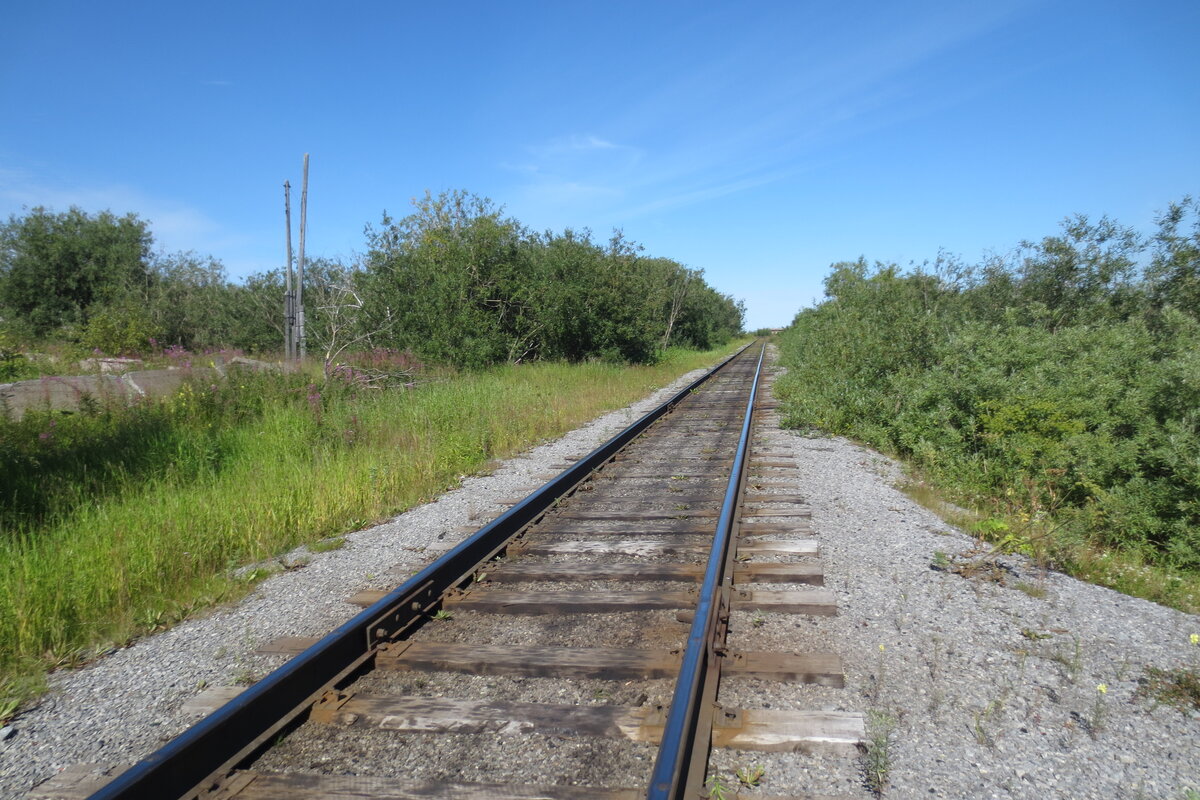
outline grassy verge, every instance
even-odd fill
[[[1046,568],[1057,570],[1076,578],[1190,613],[1200,613],[1200,577],[1193,572],[1152,564],[1137,553],[1108,548],[1081,538],[1052,515],[1033,515],[1017,510],[1006,510],[999,500],[981,503],[979,498],[938,483],[926,474],[919,479],[910,480],[899,487],[909,497],[935,513],[945,521],[988,543],[994,552],[1024,554]],[[915,465],[905,464],[909,475],[919,474]]]
[[[172,399],[127,410],[98,408],[67,417],[31,414],[0,429],[0,451],[10,469],[0,507],[0,704],[34,693],[45,670],[84,662],[113,644],[161,628],[198,610],[238,596],[246,584],[229,576],[231,568],[379,520],[444,492],[461,476],[632,401],[689,370],[712,363],[726,350],[703,353],[675,351],[653,366],[534,364],[443,378],[410,390],[369,391],[351,385],[307,383],[297,376],[249,376],[221,386],[190,386]]]

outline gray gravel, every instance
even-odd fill
[[[133,763],[161,746],[197,720],[180,709],[206,687],[253,682],[283,661],[282,657],[256,655],[253,650],[281,636],[321,636],[361,610],[343,600],[358,590],[393,586],[396,569],[413,571],[463,535],[455,530],[501,512],[500,502],[522,496],[544,482],[544,474],[587,453],[703,373],[696,370],[636,404],[601,417],[555,441],[546,443],[502,464],[489,475],[463,477],[460,488],[371,529],[348,534],[343,548],[325,553],[309,553],[302,548],[279,559],[284,564],[308,563],[265,580],[241,603],[135,643],[82,670],[51,675],[51,690],[35,709],[21,715],[0,743],[0,798],[15,798],[65,768],[78,763]]]

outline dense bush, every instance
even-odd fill
[[[22,217],[13,216],[0,226],[0,305],[15,313],[38,334],[45,334],[63,325],[85,323],[88,310],[96,303],[114,300],[144,284],[147,279],[151,237],[147,224],[132,214],[119,218],[106,211],[92,217],[76,207],[58,215],[38,206]]]
[[[742,328],[742,305],[708,287],[699,273],[669,259],[641,257],[640,248],[616,233],[604,247],[592,241],[588,233],[533,234],[485,200],[458,191],[417,201],[415,213],[398,222],[385,215],[379,227],[368,228],[368,254],[364,270],[354,276],[363,307],[362,325],[375,341],[415,352],[432,361],[471,366],[545,358],[561,358],[574,361],[591,358],[642,363],[652,361],[669,344],[707,348],[721,344]]]
[[[838,263],[826,279],[826,301],[800,313],[782,338],[790,373],[781,386],[789,422],[850,435],[910,459],[937,481],[1011,514],[1053,520],[1060,537],[1132,550],[1154,563],[1194,570],[1200,567],[1200,300],[1200,224],[1193,201],[1185,200],[1162,215],[1156,235],[1146,238],[1109,220],[1068,219],[1061,233],[974,267],[945,258],[904,273],[893,264]]]
[[[467,367],[545,359],[651,362],[672,344],[706,349],[721,345],[742,328],[743,306],[707,285],[701,273],[666,258],[649,258],[618,233],[601,246],[586,233],[534,234],[485,200],[461,191],[416,201],[414,213],[400,221],[387,217],[367,231],[367,256],[355,265],[319,258],[306,264],[304,292],[308,353],[332,364],[347,352],[378,347],[412,351],[429,361]],[[283,341],[284,270],[254,274],[240,284],[229,281],[219,260],[190,253],[154,254],[147,224],[134,216],[89,215],[77,209],[56,215],[39,208],[0,226],[0,322],[39,338],[57,338],[115,355],[158,345],[197,349],[231,347],[257,352],[278,351]]]

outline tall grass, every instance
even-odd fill
[[[302,376],[248,375],[219,384],[187,385],[176,397],[127,409],[96,407],[78,415],[29,414],[21,422],[0,422],[3,491],[0,503],[0,687],[10,688],[49,667],[79,662],[98,649],[171,623],[196,609],[238,594],[230,569],[386,517],[437,495],[494,458],[508,456],[542,439],[559,435],[604,411],[624,405],[689,370],[714,362],[720,352],[671,351],[660,363],[648,366],[539,363],[442,378],[411,389],[367,390],[351,382],[323,382]]]

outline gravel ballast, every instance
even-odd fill
[[[902,476],[896,463],[843,439],[809,437],[768,427],[759,434],[759,449],[796,456],[796,484],[771,489],[807,495],[828,587],[838,596],[839,615],[828,619],[738,612],[731,622],[731,644],[745,649],[838,652],[846,666],[846,689],[832,689],[746,680],[725,682],[720,700],[730,706],[869,712],[876,732],[886,717],[895,721],[887,743],[886,798],[1156,798],[1184,800],[1188,789],[1200,789],[1200,717],[1135,696],[1146,667],[1200,666],[1200,648],[1189,644],[1189,634],[1200,633],[1200,618],[1051,573],[1044,574],[1022,558],[1003,558],[1005,584],[934,567],[976,544],[895,489]],[[500,510],[496,502],[524,494],[553,466],[582,455],[662,400],[671,388],[502,464],[492,475],[464,479],[462,487],[373,529],[350,534],[340,550],[312,555],[307,566],[266,579],[243,603],[138,642],[82,670],[51,676],[51,690],[37,708],[20,716],[0,746],[0,797],[13,799],[65,767],[82,762],[131,763],[152,751],[195,721],[180,709],[204,687],[254,680],[282,660],[252,650],[280,636],[319,636],[359,611],[343,599],[359,589],[385,587],[396,565],[419,567],[435,549],[461,536],[454,529]],[[766,768],[760,788],[739,790],[751,796],[797,794],[868,798],[863,759],[820,755],[720,752],[713,763],[731,782],[734,771],[756,763]],[[606,745],[595,743],[596,769],[604,769]],[[562,740],[561,747],[572,752],[591,745]],[[580,781],[597,779],[599,773],[574,775]]]

